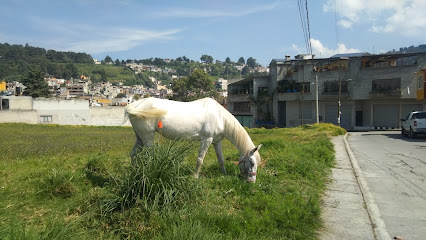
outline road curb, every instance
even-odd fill
[[[380,214],[379,210],[371,193],[368,186],[362,171],[352,151],[351,150],[347,140],[348,133],[346,133],[343,139],[344,140],[345,148],[351,162],[352,167],[364,200],[371,223],[375,239],[383,240],[387,240],[392,239],[387,231],[385,224]]]

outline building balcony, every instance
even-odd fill
[[[370,98],[400,98],[402,94],[402,91],[398,89],[394,89],[396,90],[380,90],[370,91],[369,94]]]
[[[337,99],[339,95],[339,92],[322,92],[320,96],[320,98],[325,99]],[[347,92],[341,92],[340,95],[341,98],[347,98],[349,97],[349,93]]]
[[[249,101],[249,96],[253,94],[232,94],[228,93],[228,102],[242,102]]]

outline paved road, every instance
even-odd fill
[[[409,240],[413,239],[426,239],[426,137],[422,137],[414,140],[402,137],[400,132],[392,131],[380,131],[376,132],[354,132],[350,133],[347,139],[352,150],[363,172],[370,190],[375,200],[390,236],[401,236],[405,239]]]

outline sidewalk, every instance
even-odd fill
[[[339,239],[360,239],[364,240],[371,239],[375,239],[370,219],[364,202],[363,197],[352,167],[351,162],[345,147],[344,136],[339,136],[332,139],[336,154],[335,154],[337,163],[336,167],[332,169],[332,181],[330,182],[323,198],[322,218],[324,222],[324,228],[319,234],[319,238],[323,240]]]

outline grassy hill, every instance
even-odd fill
[[[103,71],[105,74],[106,79],[107,77],[107,81],[114,83],[125,80],[126,79],[135,79],[135,75],[134,73],[130,68],[122,66],[106,65],[84,64],[75,64],[75,65],[78,70],[78,72],[87,76],[91,76],[92,83],[93,82],[97,82],[102,81],[102,77]]]
[[[264,144],[260,151],[262,162],[255,185],[246,183],[238,177],[239,171],[237,164],[239,153],[227,139],[223,144],[227,177],[221,174],[213,149],[209,149],[199,179],[192,178],[199,143],[178,143],[167,141],[157,135],[155,147],[148,151],[141,151],[140,161],[131,166],[128,154],[133,146],[135,138],[132,128],[126,127],[99,127],[11,124],[0,124],[2,130],[0,162],[0,239],[317,239],[316,231],[321,227],[320,212],[321,200],[331,168],[334,164],[334,152],[328,136],[343,134],[343,129],[324,124],[285,129],[248,129],[255,144]]]

